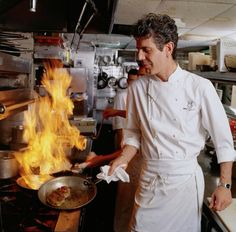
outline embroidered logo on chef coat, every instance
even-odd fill
[[[194,102],[192,101],[188,101],[187,104],[187,106],[182,109],[189,111],[195,110],[194,109]]]

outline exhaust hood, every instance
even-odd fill
[[[93,2],[97,9],[97,13],[91,21],[86,29],[85,33],[108,33],[110,27],[110,23],[112,20],[113,6],[117,0],[59,0],[55,1],[49,0],[6,0],[0,0],[0,29],[11,31],[34,32],[59,32],[64,33],[68,32],[70,33],[74,32],[85,2],[89,3]],[[86,9],[81,20],[81,26],[86,25],[93,12],[92,9]],[[34,12],[30,11],[31,3],[33,2],[37,4],[33,7]]]

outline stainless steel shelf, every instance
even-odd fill
[[[225,111],[228,117],[235,119],[236,119],[236,113],[232,110],[230,106],[223,104]]]
[[[16,73],[22,73],[29,74],[31,71],[31,65],[32,65],[31,61],[18,57],[7,54],[0,52],[0,72],[7,73],[5,72]]]
[[[215,71],[205,72],[196,71],[192,71],[192,73],[194,73],[198,75],[208,79],[213,82],[222,83],[232,84],[232,85],[236,84],[236,73],[230,72],[219,72]]]

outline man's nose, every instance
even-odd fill
[[[138,61],[141,61],[145,59],[144,52],[143,54],[142,50],[139,50],[137,53],[137,57]]]

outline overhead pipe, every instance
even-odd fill
[[[30,0],[30,6],[29,10],[32,12],[36,12],[36,10],[37,0]]]
[[[35,99],[30,99],[32,100],[23,101],[25,102],[16,103],[11,105],[7,105],[7,106],[1,103],[0,104],[0,114],[2,114],[6,113],[6,111],[16,110],[17,109],[22,107],[27,106],[30,104],[35,102]]]

